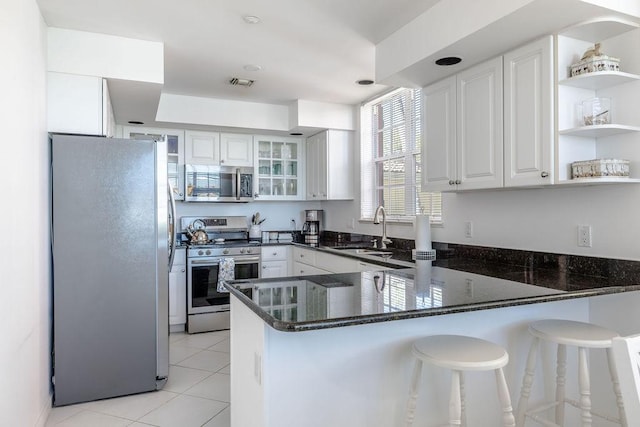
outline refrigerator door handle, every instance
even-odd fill
[[[168,180],[168,189],[170,204],[170,218],[172,226],[172,232],[170,233],[171,241],[170,239],[169,258],[168,266],[170,272],[173,266],[176,248],[177,232],[176,228],[177,224],[176,208],[175,199],[173,193],[173,189],[170,182]]]

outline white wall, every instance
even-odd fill
[[[35,0],[5,0],[0,3],[0,49],[5,59],[0,70],[0,121],[3,137],[0,143],[0,155],[3,165],[0,171],[3,203],[0,213],[2,243],[0,247],[0,333],[3,342],[0,348],[0,364],[3,373],[0,385],[0,426],[24,426],[43,425],[50,407],[49,375],[50,286],[49,239],[48,215],[49,207],[48,182],[48,150],[46,130],[46,28]]]
[[[624,185],[591,186],[587,187],[481,191],[462,193],[443,193],[443,227],[432,226],[432,237],[434,241],[496,247],[636,260],[640,260],[640,227],[638,223],[640,216],[640,184]],[[349,201],[322,202],[322,208],[325,212],[325,228],[334,231],[381,235],[381,225],[357,221],[360,217],[360,199]],[[392,238],[415,239],[412,224],[391,224],[387,225],[387,234]],[[591,248],[577,247],[577,227],[580,223],[592,226],[593,244]],[[360,192],[360,163],[354,162],[356,195]],[[465,221],[472,221],[474,233],[473,238],[465,238],[464,233]],[[356,159],[360,158],[359,146],[360,142],[356,141]],[[350,228],[351,219],[355,219],[355,228]]]

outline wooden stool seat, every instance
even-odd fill
[[[529,331],[534,337],[528,356],[516,416],[517,427],[524,427],[525,421],[527,417],[547,426],[564,426],[564,414],[565,402],[580,409],[581,417],[581,426],[590,427],[594,415],[612,422],[619,423],[622,427],[627,427],[618,378],[611,352],[612,340],[620,335],[614,331],[589,323],[567,320],[550,319],[533,322],[529,325]],[[606,349],[609,368],[617,403],[619,415],[618,419],[595,413],[591,410],[591,401],[590,382],[587,361],[587,349]],[[534,377],[537,358],[537,350],[541,339],[557,344],[556,392],[555,401],[545,403],[534,408],[529,408],[528,404]],[[575,346],[578,351],[578,377],[580,393],[580,399],[575,401],[565,397],[566,377],[566,346]],[[547,420],[536,414],[555,407],[555,423]]]
[[[503,425],[511,427],[516,425],[508,389],[502,368],[508,363],[509,357],[507,351],[500,346],[484,340],[467,336],[451,335],[436,335],[418,339],[413,343],[412,352],[416,359],[413,374],[407,410],[407,426],[413,425],[419,383],[423,363],[427,363],[452,370],[452,381],[449,411],[449,426],[466,426],[464,381],[462,371],[495,371],[499,399],[503,409]]]

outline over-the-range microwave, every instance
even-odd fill
[[[185,165],[185,201],[190,202],[248,202],[254,200],[253,191],[253,168],[249,167],[241,167],[198,165]]]

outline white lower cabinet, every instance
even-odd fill
[[[293,247],[293,270],[292,274],[297,276],[306,275],[340,273],[348,273],[372,270],[382,270],[387,268],[382,266],[351,258],[306,248]]]
[[[182,248],[177,248],[175,256],[173,266],[169,274],[169,323],[171,331],[179,331],[183,330],[186,323],[186,298],[187,293],[186,266],[186,249]]]
[[[263,278],[284,277],[289,276],[289,246],[266,246],[261,248],[261,262],[260,277]]]

